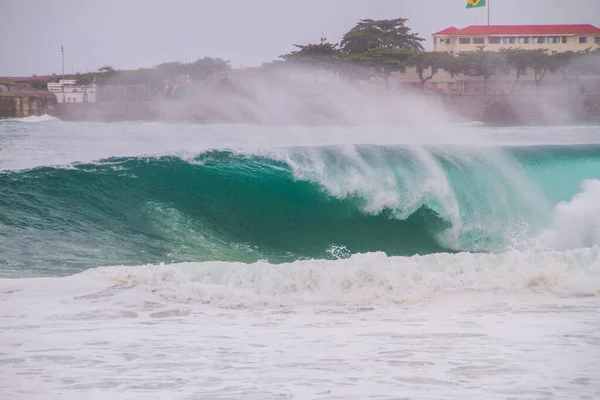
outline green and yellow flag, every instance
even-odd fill
[[[466,7],[467,9],[471,8],[475,8],[482,7],[486,5],[486,0],[467,0],[467,4]]]

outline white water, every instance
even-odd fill
[[[20,120],[0,120],[0,138],[2,142],[0,157],[0,170],[18,170],[50,165],[66,165],[77,162],[91,162],[110,157],[177,155],[192,157],[208,149],[233,149],[247,153],[287,147],[366,144],[387,145],[424,145],[431,144],[441,146],[448,144],[464,146],[521,145],[598,143],[600,139],[598,128],[593,126],[567,127],[528,127],[482,128],[479,123],[450,125],[432,119],[415,126],[402,127],[385,125],[326,127],[232,125],[228,124],[208,125],[128,122],[118,123],[79,123],[65,122],[49,117],[30,117],[30,123],[24,123]]]
[[[575,196],[571,201],[559,203],[556,207],[554,222],[552,229],[547,230],[542,233],[542,239],[551,246],[558,249],[567,249],[587,247],[596,245],[600,245],[600,180],[587,180],[582,183],[582,191]]]
[[[0,281],[2,310],[0,398],[87,398],[136,399],[172,398],[193,399],[216,398],[249,399],[587,399],[600,397],[600,297],[598,250],[569,253],[435,256],[391,259],[375,254],[332,262],[318,261],[279,266],[205,263],[188,265],[111,268],[90,271],[72,277]]]
[[[553,224],[539,237],[520,240],[516,231],[514,250],[496,254],[442,254],[419,257],[387,257],[377,252],[334,261],[314,260],[281,265],[221,263],[195,263],[149,266],[119,266],[93,269],[67,278],[0,279],[0,399],[92,398],[131,399],[506,399],[600,399],[600,245],[598,237],[600,193],[597,180],[590,179],[576,196],[550,210]],[[598,127],[494,128],[431,125],[402,129],[390,127],[293,128],[222,125],[209,126],[166,124],[85,124],[34,120],[0,122],[0,170],[95,161],[105,157],[168,154],[193,154],[212,148],[236,148],[248,153],[267,150],[283,158],[291,154],[280,147],[362,143],[382,144],[457,143],[468,145],[558,143],[598,143]],[[306,175],[343,196],[362,190],[373,199],[372,210],[401,201],[394,197],[397,182],[382,179],[355,157],[360,179],[352,181],[350,175],[334,180],[324,167],[322,176]],[[452,215],[459,215],[445,177],[423,157],[432,189]],[[506,179],[519,187],[521,177],[498,157],[489,164],[500,168]],[[303,170],[289,158],[297,177],[320,169]],[[534,202],[539,201],[534,191],[522,194]]]

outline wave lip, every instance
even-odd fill
[[[418,302],[449,293],[466,292],[486,292],[516,294],[530,294],[543,293],[564,296],[600,296],[600,247],[563,252],[525,252],[513,251],[500,254],[445,253],[410,257],[388,257],[382,253],[357,254],[342,260],[308,260],[276,265],[260,262],[251,264],[220,262],[165,264],[134,267],[108,267],[90,271],[94,274],[100,274],[115,284],[153,293],[171,301],[209,304],[227,308],[250,307],[275,307],[305,305],[341,305],[345,306],[384,305]]]

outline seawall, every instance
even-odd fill
[[[57,102],[56,96],[51,92],[36,89],[25,85],[15,84],[11,82],[0,82],[0,118],[20,118],[30,116],[37,116],[47,114],[51,115],[55,114]]]

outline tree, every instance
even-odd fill
[[[356,26],[346,33],[343,37],[340,44],[342,51],[349,54],[363,54],[372,49],[379,48],[401,50],[424,50],[421,42],[426,40],[413,33],[410,33],[411,29],[405,25],[408,19],[400,18],[388,20],[381,20],[363,19],[358,22]]]
[[[303,64],[321,68],[334,68],[338,66],[343,57],[342,51],[339,49],[338,44],[329,43],[326,38],[321,38],[320,43],[316,44],[299,45],[295,44],[293,46],[298,49],[278,57],[287,62]]]
[[[559,64],[557,63],[555,58],[547,54],[547,49],[538,49],[536,50],[530,50],[524,51],[524,56],[526,57],[527,63],[530,67],[534,69],[534,76],[536,88],[537,92],[539,93],[541,82],[544,78],[548,71],[554,71],[558,68]]]
[[[501,59],[504,61],[504,66],[516,71],[516,76],[511,92],[514,93],[518,85],[521,76],[525,74],[526,69],[529,65],[529,61],[527,55],[524,51],[519,48],[515,49],[511,48],[504,48],[499,51]]]
[[[501,55],[500,53],[491,51],[485,51],[483,46],[479,46],[477,50],[472,51],[459,54],[458,59],[459,68],[462,73],[468,76],[474,76],[483,77],[484,81],[484,89],[487,96],[488,82],[491,76],[493,76],[497,68],[502,63]]]
[[[177,77],[183,74],[185,74],[186,70],[186,65],[182,63],[178,62],[166,62],[156,66],[153,71],[162,79],[172,79]]]
[[[107,66],[109,65],[101,67],[97,70],[101,73],[114,75],[116,72],[116,70],[111,66]]]
[[[424,87],[427,81],[431,80],[440,70],[444,70],[454,76],[460,73],[457,60],[455,57],[446,52],[420,52],[413,52],[408,58],[406,62],[408,66],[414,67],[418,75],[422,85]]]
[[[560,71],[562,76],[568,83],[568,89],[569,93],[573,93],[573,83],[578,93],[584,93],[584,88],[579,79],[581,75],[596,75],[600,74],[600,50],[597,49],[593,51],[587,49],[583,51],[558,53],[555,57],[556,69]]]
[[[81,74],[77,75],[76,80],[77,84],[80,85],[84,85],[86,86],[91,84],[95,82],[98,74],[91,72]]]
[[[192,79],[207,79],[217,73],[223,72],[231,69],[230,62],[225,60],[221,58],[204,57],[198,59],[190,64],[186,65],[186,71]]]
[[[402,50],[391,48],[372,48],[364,53],[356,54],[351,54],[348,59],[363,66],[369,67],[375,74],[384,78],[386,88],[389,88],[389,77],[393,71],[397,71],[405,69],[408,64],[408,60],[412,54],[410,51]]]

